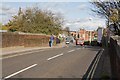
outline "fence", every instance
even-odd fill
[[[112,74],[112,78],[118,78],[118,80],[120,80],[120,36],[112,36],[111,35],[110,40],[109,52],[110,58],[111,70]]]
[[[23,33],[14,33],[6,32],[2,32],[2,46],[3,48],[6,47],[23,46],[27,47],[40,46],[48,46],[49,38],[50,36],[49,35],[37,34],[32,34],[28,33],[30,34],[26,33],[27,34]]]

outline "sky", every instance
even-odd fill
[[[0,2],[0,20],[1,18],[0,22],[3,24],[7,24],[6,23],[13,18],[11,17],[15,15],[18,13],[19,7],[21,7],[23,11],[27,8],[29,7],[33,8],[31,7],[36,7],[36,6],[43,10],[51,10],[53,13],[58,14],[60,13],[63,17],[65,21],[63,27],[69,27],[71,31],[77,31],[81,28],[83,28],[87,30],[96,30],[98,26],[99,27],[105,27],[105,19],[100,17],[90,10],[95,7],[87,0],[82,1],[74,0],[75,1],[71,0],[66,0],[66,2],[61,0],[55,0],[57,1],[52,0],[46,1],[48,0],[44,0],[44,2],[36,0],[35,3],[33,0],[23,1],[25,2],[18,0],[20,1],[15,0],[17,1],[10,0],[12,1],[8,0],[10,1],[6,0],[2,1],[4,2]]]

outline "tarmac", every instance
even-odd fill
[[[46,49],[56,48],[65,47],[65,43],[63,41],[63,43],[55,45],[56,46],[50,47],[49,46],[43,47],[28,47],[20,46],[8,47],[4,48],[0,48],[0,56],[2,56],[16,53],[24,52],[33,50]]]
[[[20,54],[18,53],[29,51],[38,50],[43,49],[41,50],[46,49],[51,49],[58,48],[67,47],[64,41],[63,43],[55,45],[56,46],[50,47],[49,46],[43,47],[30,47],[18,46],[12,47],[0,48],[0,56],[2,57],[3,56],[15,54]],[[105,51],[103,53],[99,63],[98,64],[97,68],[94,75],[94,79],[95,78],[107,77],[105,76],[110,77],[107,79],[111,78],[111,73],[110,62],[108,61],[110,61],[109,57],[107,53],[108,53],[105,48]]]

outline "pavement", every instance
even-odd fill
[[[4,48],[0,48],[0,56],[8,55],[11,54],[23,52],[36,50],[45,49],[56,48],[65,47],[65,43],[63,41],[63,43],[55,45],[56,46],[50,47],[49,46],[43,47],[28,47],[20,46],[8,47]]]
[[[96,69],[94,76],[94,78],[103,78],[104,80],[108,79],[106,80],[112,80],[111,70],[110,59],[108,52],[108,50],[109,49],[105,48],[102,54]]]

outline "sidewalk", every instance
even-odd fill
[[[0,56],[12,54],[17,53],[28,51],[30,51],[42,49],[46,49],[55,48],[59,48],[65,46],[64,43],[63,41],[63,43],[55,45],[56,46],[50,47],[49,46],[43,47],[26,47],[22,46],[10,47],[4,48],[0,48]]]
[[[102,54],[100,59],[98,65],[94,74],[94,78],[97,78],[105,80],[107,79],[108,80],[110,79],[111,80],[110,77],[111,79],[111,71],[110,58],[108,53],[108,49],[105,49]]]

